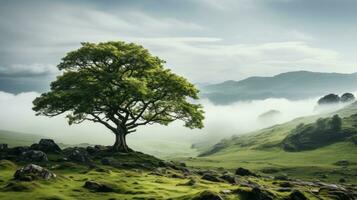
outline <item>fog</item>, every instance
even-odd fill
[[[156,145],[158,141],[165,142],[188,142],[193,143],[203,141],[215,141],[236,134],[240,134],[252,131],[278,123],[282,123],[298,117],[324,112],[327,109],[316,109],[316,103],[318,98],[305,99],[307,100],[292,101],[285,99],[274,99],[258,100],[247,102],[239,102],[229,105],[215,105],[205,98],[199,102],[204,106],[206,118],[204,122],[205,126],[202,130],[184,128],[182,122],[175,122],[168,126],[152,125],[139,128],[137,132],[128,136],[128,141],[129,145],[140,146],[143,142],[149,145],[151,143]],[[0,129],[41,135],[47,137],[69,144],[83,143],[100,144],[111,144],[113,141],[113,134],[100,124],[95,124],[91,122],[85,122],[81,124],[69,126],[64,116],[52,117],[36,116],[32,109],[32,100],[40,94],[34,92],[22,93],[16,95],[4,92],[0,92]],[[258,116],[271,110],[276,110],[280,112],[277,116],[260,119]],[[335,107],[327,110],[330,111],[339,107]]]

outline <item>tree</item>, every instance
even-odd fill
[[[193,103],[193,100],[198,99],[198,90],[184,78],[163,67],[164,61],[152,55],[143,47],[132,43],[118,42],[96,43],[82,43],[82,47],[67,54],[62,60],[58,67],[63,73],[52,83],[50,91],[33,100],[33,109],[37,115],[43,115],[51,117],[67,113],[68,124],[77,124],[87,120],[102,124],[114,133],[116,138],[113,148],[114,151],[127,152],[131,151],[126,142],[126,135],[136,131],[137,127],[150,124],[158,124],[167,125],[176,120],[182,120],[185,126],[191,128],[203,128],[204,111],[201,105]]]
[[[344,93],[341,97],[341,102],[345,103],[355,101],[355,96],[351,93]]]
[[[319,105],[328,104],[332,104],[341,102],[340,101],[340,97],[338,95],[334,94],[329,94],[319,99],[318,102]]]
[[[331,124],[331,129],[335,131],[337,131],[341,130],[342,124],[342,119],[338,116],[340,115],[335,114],[331,119],[330,126]]]
[[[317,130],[322,131],[323,131],[327,128],[328,122],[328,118],[320,118],[316,120],[316,124]]]

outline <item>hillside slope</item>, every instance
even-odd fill
[[[282,147],[281,143],[299,123],[311,123],[322,117],[328,117],[338,113],[342,117],[349,117],[342,120],[344,129],[352,129],[356,132],[356,125],[352,119],[357,117],[351,115],[357,113],[357,103],[354,103],[334,113],[299,118],[289,122],[264,129],[251,133],[223,140],[204,153],[198,158],[188,160],[189,164],[193,166],[208,167],[217,167],[234,168],[238,166],[246,167],[271,174],[288,174],[300,178],[317,179],[322,177],[331,181],[335,182],[342,178],[348,177],[350,181],[357,183],[357,146],[352,139],[343,140],[311,150],[295,152],[285,151]],[[346,160],[349,164],[349,169],[344,168],[335,164],[342,160]]]
[[[270,77],[252,77],[239,81],[228,81],[221,83],[201,87],[202,97],[206,97],[216,104],[228,104],[236,101],[253,100],[271,98],[301,99],[325,95],[329,93],[353,92],[357,90],[357,73],[350,74],[330,73],[323,73],[303,71],[297,71],[295,72],[289,72]]]
[[[21,133],[13,131],[4,130],[0,130],[0,143],[4,143],[9,145],[10,146],[26,146],[38,141],[43,137],[39,135],[25,133]]]

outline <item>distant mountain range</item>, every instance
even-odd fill
[[[353,92],[357,90],[357,73],[350,74],[332,73],[326,73],[303,71],[295,71],[280,74],[270,77],[252,77],[238,81],[229,80],[218,84],[205,85],[200,87],[201,91],[201,97],[210,99],[213,102],[217,104],[228,104],[239,101],[259,100],[269,98],[285,98],[293,100],[301,99],[325,95],[331,93]]]

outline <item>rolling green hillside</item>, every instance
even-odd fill
[[[289,72],[270,77],[252,77],[239,81],[234,81],[232,80],[223,82],[218,84],[208,85],[201,88],[202,96],[206,97],[216,104],[227,104],[243,100],[251,100],[272,98],[302,99],[325,95],[331,93],[352,92],[357,90],[357,73],[351,74],[327,73],[323,73],[303,71],[297,71],[295,72]]]
[[[39,141],[43,137],[39,135],[23,133],[15,132],[14,131],[0,130],[0,143],[4,143],[9,145],[10,146],[23,146],[30,145],[34,143]]]
[[[354,103],[336,112],[328,114],[299,118],[289,122],[264,129],[251,133],[226,139],[223,140],[197,158],[189,159],[188,163],[193,166],[208,167],[223,167],[233,169],[239,166],[245,167],[270,174],[285,174],[300,178],[315,179],[324,179],[335,182],[342,178],[348,178],[352,182],[357,183],[357,146],[351,138],[336,141],[315,149],[295,152],[285,151],[282,147],[282,142],[298,124],[303,123],[307,124],[315,122],[318,118],[331,116],[338,113],[343,118],[342,122],[343,130],[347,130],[357,132],[355,120],[356,116],[349,116],[357,112],[357,103]],[[336,163],[341,160],[345,160],[349,162],[349,166],[337,166]]]

